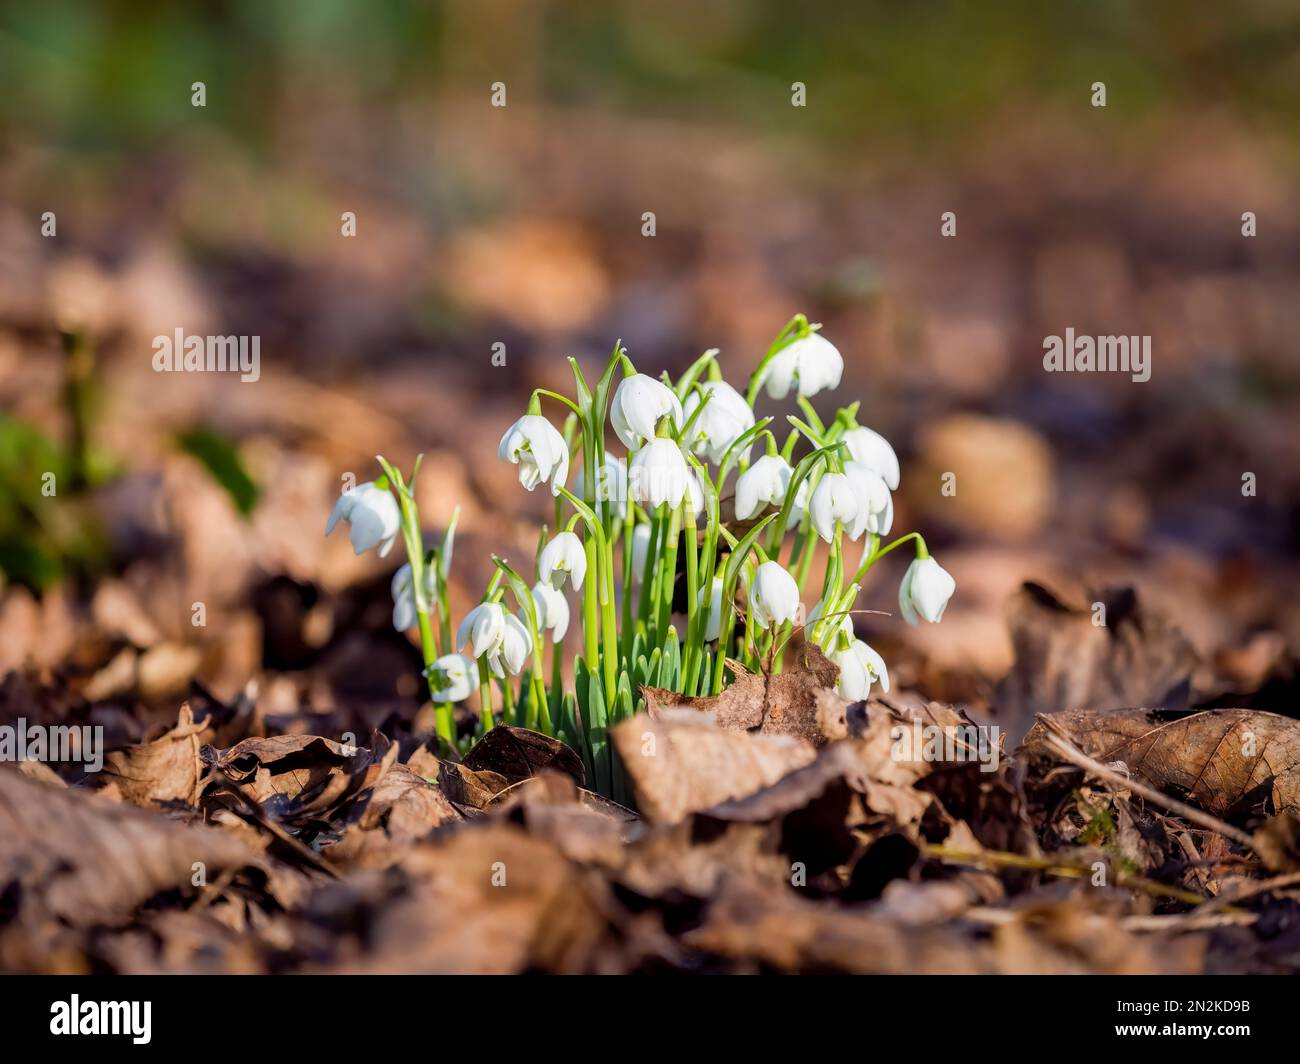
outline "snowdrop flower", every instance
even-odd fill
[[[499,652],[504,636],[506,614],[502,606],[496,603],[481,603],[470,611],[462,621],[458,629],[456,643],[462,653],[468,650],[471,656],[476,659]]]
[[[623,379],[617,388],[611,404],[610,420],[617,436],[631,452],[645,441],[654,439],[659,421],[666,416],[673,416],[675,426],[683,423],[682,407],[675,393],[661,382],[647,375],[638,373]]]
[[[428,671],[440,688],[431,692],[431,696],[435,701],[450,702],[459,702],[469,697],[478,685],[479,680],[477,663],[474,659],[462,654],[449,654],[439,657]]]
[[[738,477],[735,490],[735,513],[737,520],[743,521],[752,518],[768,505],[780,506],[784,501],[793,472],[788,463],[780,456],[766,455],[756,460],[747,470]],[[806,478],[801,485],[806,494]]]
[[[724,587],[722,576],[715,576],[712,583],[709,606],[709,610],[706,622],[704,639],[707,643],[719,638],[722,619],[722,599]]]
[[[687,498],[693,515],[698,518],[704,508],[705,502],[704,490],[697,471],[692,468],[689,472],[687,483]]]
[[[359,555],[379,545],[379,556],[384,558],[391,549],[400,529],[401,519],[398,503],[389,491],[378,487],[374,482],[368,482],[348,488],[336,502],[327,523],[324,535],[329,536],[340,518],[350,524],[350,538],[355,554]]]
[[[767,392],[773,399],[784,399],[793,385],[800,396],[810,397],[824,390],[839,387],[843,369],[843,360],[839,351],[819,333],[815,332],[792,342],[778,353],[769,364],[764,380]]]
[[[532,650],[532,638],[526,626],[515,615],[506,613],[504,617],[502,640],[498,652],[488,655],[488,664],[494,675],[500,677],[504,675],[503,670],[513,676],[520,673]]]
[[[393,624],[395,629],[400,632],[406,631],[417,623],[418,615],[410,563],[405,563],[393,576],[390,588],[394,603],[393,612]],[[425,566],[424,577],[426,603],[432,603],[436,590],[436,573],[432,565]]]
[[[532,491],[538,484],[550,480],[554,496],[558,494],[567,477],[569,462],[569,452],[562,436],[544,416],[530,414],[520,418],[504,433],[499,446],[499,457],[519,466],[519,481],[527,490]]]
[[[907,623],[915,625],[919,617],[931,623],[939,622],[956,587],[955,579],[930,556],[915,558],[906,572],[900,585],[899,598],[900,610]]]
[[[865,531],[881,535],[887,535],[892,527],[893,515],[892,497],[889,491],[886,480],[879,473],[855,459],[844,464],[845,474],[858,483],[864,508],[867,513]]]
[[[882,657],[865,642],[855,640],[846,649],[833,651],[828,658],[840,668],[837,689],[842,696],[853,701],[860,701],[866,699],[873,683],[879,682],[885,694],[890,691],[890,682],[886,665]]]
[[[653,438],[635,453],[629,473],[629,494],[634,501],[652,511],[665,502],[675,510],[689,490],[690,470],[679,446],[675,441],[665,438]]]
[[[619,521],[625,519],[627,507],[627,465],[625,460],[606,451],[602,465],[597,470],[597,483],[595,497],[597,502],[608,501],[610,513]],[[585,500],[585,488],[584,471],[581,467],[576,471],[573,491],[576,496]]]
[[[860,426],[846,432],[841,439],[847,447],[854,461],[878,474],[891,490],[897,490],[900,482],[900,468],[898,459],[892,447],[884,437],[870,428]]]
[[[699,385],[699,393],[694,389],[685,401],[684,417],[688,420],[703,401],[702,392],[708,396],[708,401],[691,427],[689,445],[693,453],[706,455],[715,464],[720,463],[732,443],[755,424],[754,414],[744,397],[724,381],[707,381]]]
[[[857,540],[867,528],[868,521],[874,511],[873,500],[864,494],[863,478],[837,473],[826,473],[813,491],[809,506],[812,525],[822,539],[829,543],[834,539],[835,522],[839,521],[850,540]],[[881,510],[885,501],[880,500]],[[882,490],[885,485],[880,481]]]
[[[568,627],[570,616],[569,605],[563,593],[544,581],[539,580],[531,590],[536,612],[539,634],[549,631],[552,640],[557,643],[563,639]]]
[[[777,562],[768,560],[757,567],[750,590],[750,609],[755,622],[763,630],[795,619],[801,608],[797,584],[789,572]]]
[[[584,545],[575,533],[565,531],[557,534],[542,549],[538,562],[538,577],[556,589],[563,587],[566,577],[571,580],[574,590],[580,590],[586,573],[587,561]]]
[[[638,584],[642,581],[652,527],[647,523],[640,523],[633,527],[631,542],[632,564],[633,578]]]

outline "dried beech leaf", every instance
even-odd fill
[[[1050,715],[1052,722],[1061,727],[1085,754],[1107,765],[1121,761],[1134,776],[1165,793],[1184,800],[1228,821],[1256,815],[1300,811],[1300,721],[1272,714],[1242,709],[1212,710],[1184,716],[1145,708],[1106,712],[1088,710]],[[1027,735],[1021,750],[1029,758],[1057,761],[1046,738],[1048,731],[1040,721]]]
[[[108,754],[105,759],[104,778],[115,783],[123,799],[138,805],[177,801],[193,806],[197,803],[201,779],[205,770],[199,751],[212,735],[207,719],[196,723],[189,703],[181,705],[176,726],[154,741],[136,745]]]
[[[463,765],[474,772],[493,772],[512,782],[536,775],[543,770],[562,772],[572,777],[580,788],[585,785],[585,773],[581,758],[576,752],[559,740],[532,730],[506,725],[498,725],[481,738],[464,758]]]
[[[322,851],[330,860],[355,863],[365,867],[385,866],[400,858],[405,850],[440,825],[463,819],[441,789],[405,765],[394,764],[354,804],[342,839]]]
[[[812,746],[787,735],[770,735],[728,730],[718,726],[711,717],[692,709],[661,709],[656,716],[642,713],[610,730],[614,746],[635,788],[641,813],[652,822],[675,822],[686,815],[753,792],[776,782],[786,773],[811,762],[816,755]]]

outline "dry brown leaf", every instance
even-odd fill
[[[818,710],[818,693],[836,686],[839,669],[814,645],[796,637],[786,648],[786,664],[782,672],[771,675],[750,673],[741,663],[728,659],[727,666],[735,681],[718,695],[687,698],[664,688],[642,687],[641,692],[652,716],[665,709],[685,709],[711,714],[721,728],[792,736],[817,747],[838,736],[829,732]]]
[[[655,715],[641,714],[614,727],[610,733],[616,750],[635,789],[640,811],[649,821],[659,823],[680,821],[684,816],[751,793],[775,782],[787,773],[812,761],[816,753],[811,745],[787,735],[768,735],[723,729],[708,715],[694,709],[662,709]]]
[[[1233,820],[1264,814],[1300,811],[1300,722],[1282,716],[1243,709],[1213,710],[1187,715],[1142,709],[1128,709],[1108,712],[1088,710],[1050,715],[1052,722],[1062,728],[1084,753],[1108,766],[1121,761],[1136,778],[1173,797],[1180,798],[1222,819]],[[1040,721],[1027,735],[1021,750],[1028,758],[1056,760],[1047,741],[1047,729]]]
[[[394,764],[355,802],[342,838],[336,843],[323,849],[323,854],[332,861],[349,862],[365,867],[385,866],[400,858],[408,847],[444,823],[460,821],[462,817],[440,789],[405,765]]]
[[[190,806],[197,804],[204,767],[200,754],[202,747],[212,736],[208,719],[196,723],[189,703],[184,703],[179,710],[177,724],[160,738],[108,754],[105,759],[104,778],[116,784],[121,797],[137,805],[178,801]]]

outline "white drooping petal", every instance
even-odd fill
[[[835,524],[838,520],[850,541],[859,539],[866,528],[870,512],[867,507],[868,501],[862,494],[862,486],[856,477],[837,473],[825,473],[813,493],[808,507],[812,525],[822,539],[829,543],[833,540]]]
[[[556,588],[562,587],[566,578],[570,579],[575,590],[580,590],[586,573],[587,561],[584,545],[575,533],[565,531],[559,533],[544,546],[538,561],[538,577]]]
[[[666,438],[654,438],[636,452],[629,471],[629,492],[632,499],[650,511],[665,503],[673,509],[679,506],[688,489],[689,468],[677,442]]]
[[[532,589],[532,595],[537,616],[539,634],[547,631],[554,642],[560,642],[566,634],[570,618],[569,606],[564,594],[547,583],[539,580]]]
[[[744,398],[730,385],[722,381],[707,381],[699,385],[699,390],[709,397],[689,431],[689,447],[695,454],[704,454],[716,464],[721,462],[727,451],[735,440],[755,424],[754,412]],[[684,405],[684,416],[688,421],[703,401],[701,394],[693,389]]]
[[[329,535],[340,519],[350,524],[350,541],[357,556],[378,545],[380,558],[390,551],[401,526],[401,515],[397,501],[389,491],[378,487],[374,482],[367,482],[348,489],[337,500],[327,523],[325,535]]]
[[[468,698],[478,685],[479,679],[477,662],[472,658],[462,654],[447,654],[438,658],[429,671],[437,688],[431,692],[431,696],[435,701],[448,702],[458,702]]]
[[[651,532],[651,525],[643,522],[634,526],[631,542],[633,577],[634,581],[640,583],[643,577]]]
[[[471,656],[477,659],[487,655],[494,655],[499,651],[505,630],[505,612],[501,605],[494,603],[481,603],[470,611],[461,622],[457,634],[457,646],[462,653],[468,649]]]
[[[932,623],[939,623],[956,586],[955,580],[933,557],[915,558],[906,572],[900,585],[899,602],[903,617],[910,624],[916,624],[918,617]]]
[[[886,438],[873,430],[864,426],[859,426],[846,432],[842,438],[854,460],[880,475],[891,490],[897,490],[900,482],[900,467],[896,453]]]
[[[530,492],[541,482],[550,481],[553,495],[558,495],[567,478],[569,462],[569,452],[563,437],[547,419],[540,415],[524,415],[507,429],[499,444],[499,457],[519,466],[519,482]]]
[[[794,620],[798,614],[801,606],[797,584],[789,572],[778,563],[770,560],[760,564],[756,570],[750,590],[750,610],[756,624],[763,629]]]
[[[610,513],[620,522],[626,516],[627,502],[627,464],[625,460],[606,451],[602,465],[597,470],[595,502],[608,501]],[[580,466],[575,473],[573,492],[580,498],[586,500],[584,471]]]
[[[635,374],[623,379],[616,390],[611,405],[610,420],[617,436],[630,451],[638,447],[644,442],[654,438],[659,421],[665,417],[671,417],[678,428],[683,422],[682,406],[674,392],[661,382],[644,374]]]
[[[410,564],[406,563],[396,571],[391,581],[390,588],[394,603],[393,612],[393,627],[400,632],[406,631],[418,622],[418,609]],[[431,566],[426,566],[424,577],[426,601],[432,606],[436,589],[436,574]]]
[[[793,472],[788,463],[780,456],[766,455],[756,460],[747,470],[738,477],[735,490],[735,513],[738,520],[745,521],[755,516],[767,505],[779,506],[783,504]]]
[[[504,613],[502,637],[498,651],[488,655],[488,664],[495,676],[500,676],[507,673],[513,676],[521,672],[532,649],[532,639],[527,627],[514,614]]]
[[[887,534],[892,526],[893,514],[892,498],[886,482],[879,473],[856,460],[845,463],[845,474],[858,484],[861,504],[865,512],[865,531],[881,535]]]
[[[776,400],[785,398],[793,386],[802,397],[810,397],[822,391],[838,387],[842,376],[843,360],[838,350],[817,331],[790,343],[781,350],[769,364],[764,377],[764,384],[769,395]]]
[[[837,687],[841,695],[853,701],[866,700],[873,684],[879,682],[884,692],[888,693],[890,689],[888,671],[882,657],[870,646],[859,640],[855,640],[848,647],[830,652],[829,657],[840,669]]]
[[[724,587],[723,577],[715,576],[712,584],[704,637],[707,643],[719,638],[722,620],[722,599]]]

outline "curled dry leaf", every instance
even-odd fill
[[[1108,766],[1121,761],[1134,776],[1161,791],[1230,821],[1260,815],[1300,811],[1300,722],[1282,716],[1243,709],[1213,710],[1187,715],[1156,710],[1128,709],[1109,712],[1087,710],[1051,715],[1052,722],[1062,728],[1084,753]],[[1047,741],[1047,728],[1040,721],[1026,736],[1021,752],[1031,760],[1057,760]]]
[[[444,823],[460,821],[462,817],[439,787],[405,765],[394,764],[355,801],[342,837],[337,843],[323,848],[324,855],[332,861],[352,863],[365,867],[386,866],[399,859],[408,847]]]
[[[528,729],[498,724],[471,749],[462,762],[443,761],[440,766],[439,783],[450,800],[459,805],[481,810],[493,804],[497,797],[513,785],[544,772],[555,772],[569,776],[579,788],[585,784],[585,771],[580,758],[571,748],[556,739]]]
[[[1008,613],[1016,662],[1000,687],[995,704],[1003,728],[1017,737],[1031,726],[1034,714],[1086,709],[1114,709],[1138,705],[1178,708],[1186,707],[1191,675],[1197,661],[1192,646],[1176,627],[1140,603],[1134,590],[1126,588],[1062,596],[1037,583],[1027,582],[1011,600]]]
[[[661,708],[655,715],[641,714],[612,728],[611,739],[635,790],[640,811],[652,823],[676,822],[687,815],[751,793],[778,781],[784,774],[811,762],[816,755],[812,745],[787,735],[770,735],[729,730],[719,726],[712,717],[697,710]]]
[[[115,784],[120,795],[129,802],[140,805],[178,801],[190,806],[197,804],[202,776],[206,770],[199,752],[212,735],[208,719],[196,722],[189,703],[181,705],[176,726],[154,741],[135,745],[108,754],[105,760],[104,779]]]

